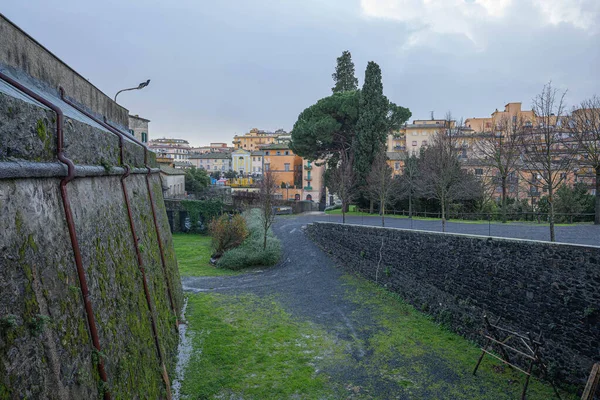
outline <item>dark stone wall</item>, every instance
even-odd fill
[[[439,322],[468,338],[481,342],[480,330],[483,323],[482,316],[486,313],[494,322],[496,317],[502,317],[501,324],[521,332],[538,332],[543,329],[545,344],[543,355],[555,377],[574,383],[584,383],[593,363],[600,360],[600,248],[522,240],[517,240],[327,223],[315,223],[307,227],[307,232],[322,248],[336,259],[341,267],[378,283],[397,293],[417,308],[431,315]]]

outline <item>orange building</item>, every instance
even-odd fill
[[[264,172],[270,171],[275,177],[276,182],[281,191],[282,198],[287,199],[302,199],[302,158],[296,155],[289,147],[288,143],[275,143],[262,147],[264,154]]]

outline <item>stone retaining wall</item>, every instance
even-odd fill
[[[543,332],[546,343],[543,354],[550,366],[551,373],[566,381],[584,383],[593,363],[600,360],[600,247],[591,247],[543,242],[361,226],[319,222],[308,226],[307,232],[321,247],[336,259],[341,267],[378,283],[397,293],[413,305],[467,338],[481,341],[482,316],[486,314],[492,318],[502,317],[502,323],[520,332]]]

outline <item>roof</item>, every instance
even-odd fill
[[[150,120],[140,117],[138,116],[140,115],[133,115],[129,114],[129,118],[132,118],[144,121],[145,122],[151,122]]]
[[[209,153],[195,154],[189,156],[189,159],[230,159],[231,157],[231,153],[227,152],[207,152]]]
[[[386,154],[389,160],[395,161],[398,160],[404,160],[405,158],[405,154],[402,152],[386,152]]]
[[[257,151],[253,151],[251,152],[251,156],[262,156],[264,155],[264,151],[260,151],[261,150]]]
[[[166,165],[161,165],[163,164],[159,165],[161,173],[163,173],[167,175],[185,175],[185,171],[184,171],[180,169],[176,169]]]
[[[271,144],[264,146],[261,147],[262,150],[290,150],[290,148],[288,144],[286,143],[274,143],[272,144]]]

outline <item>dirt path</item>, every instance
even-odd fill
[[[486,378],[473,377],[470,373],[471,357],[475,363],[478,352],[475,347],[463,341],[458,345],[469,348],[468,361],[455,362],[454,355],[445,354],[445,344],[430,345],[428,340],[441,342],[437,335],[433,339],[419,337],[420,333],[427,336],[430,331],[420,332],[398,333],[398,322],[389,311],[384,316],[381,305],[369,302],[369,293],[353,298],[348,293],[355,290],[341,269],[304,234],[303,227],[313,218],[305,216],[280,218],[275,222],[274,231],[281,241],[284,250],[281,263],[272,268],[243,275],[219,277],[186,277],[182,279],[184,290],[192,293],[211,292],[238,294],[250,293],[260,296],[275,296],[285,309],[296,318],[318,324],[345,346],[346,362],[326,366],[324,372],[330,376],[333,383],[348,390],[348,398],[445,399],[505,399],[514,398],[521,385],[511,376],[498,375]],[[406,349],[412,349],[403,351],[402,343],[406,343]],[[532,396],[528,398],[547,398]]]

